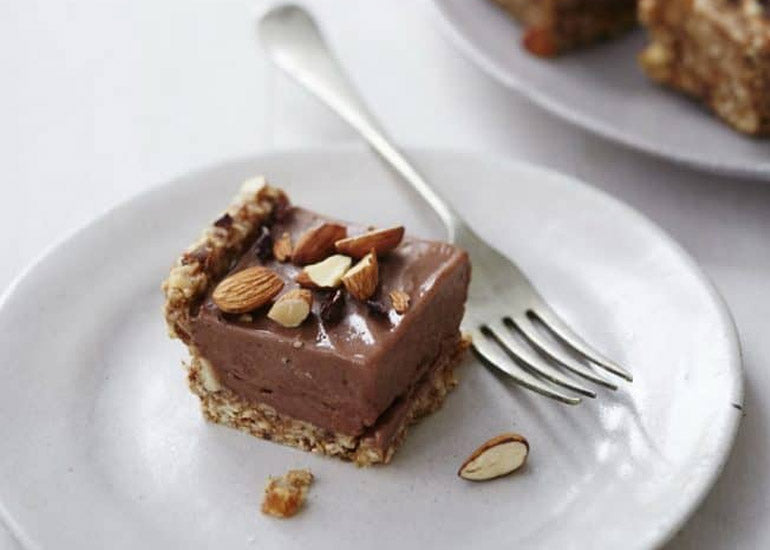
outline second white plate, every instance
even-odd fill
[[[739,421],[742,392],[739,353],[734,328],[721,300],[690,258],[659,229],[628,207],[571,178],[522,164],[450,152],[415,153],[416,161],[483,237],[517,260],[555,308],[585,336],[634,373],[635,381],[573,408],[530,393],[493,374],[471,357],[460,370],[461,383],[442,409],[415,426],[390,466],[366,469],[270,443],[203,420],[195,397],[188,392],[180,362],[186,353],[180,343],[166,338],[159,286],[173,259],[222,209],[244,178],[260,172],[287,190],[295,202],[337,217],[381,225],[402,223],[415,235],[442,236],[431,216],[366,150],[271,153],[193,173],[134,198],[58,245],[22,277],[0,302],[0,513],[26,548],[310,548],[335,550],[367,548],[646,548],[659,544],[679,528],[711,486],[727,456]],[[527,435],[532,447],[528,465],[516,475],[487,483],[469,483],[455,476],[459,464],[474,447],[491,436],[510,429]],[[279,521],[260,515],[259,505],[266,476],[309,465],[317,477],[307,509],[290,521]]]
[[[569,121],[613,141],[671,160],[718,173],[770,180],[770,139],[760,140],[737,134],[695,102],[651,83],[637,65],[636,58],[644,44],[643,32],[639,31],[617,40],[552,60],[544,60],[528,54],[520,46],[521,28],[490,0],[433,0],[440,18],[451,39],[474,62],[499,81],[525,95],[543,107]]]

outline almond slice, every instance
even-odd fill
[[[349,293],[355,298],[361,301],[366,301],[375,293],[378,282],[378,266],[377,257],[374,249],[373,249],[366,255],[342,277],[342,282]]]
[[[459,469],[458,474],[462,478],[475,481],[484,481],[509,474],[521,467],[526,461],[529,450],[529,444],[523,436],[513,433],[504,433],[493,438],[483,444],[472,453]]]
[[[260,266],[254,266],[240,271],[221,281],[212,294],[213,301],[221,310],[227,313],[246,313],[261,307],[277,295],[283,288],[284,282],[277,274],[268,268]]]
[[[334,252],[335,248],[334,243],[340,239],[344,239],[347,235],[347,231],[346,227],[338,224],[326,222],[305,232],[299,239],[294,248],[292,255],[293,262],[299,265],[304,265],[319,262]]]
[[[352,261],[350,257],[341,255],[333,255],[320,262],[307,266],[296,276],[295,281],[302,286],[312,288],[335,288],[339,286],[344,275],[350,268]]]
[[[284,232],[279,239],[276,240],[273,245],[273,255],[279,262],[283,262],[287,261],[291,258],[293,249],[290,233]]]
[[[361,235],[345,238],[334,242],[337,252],[350,256],[356,259],[361,259],[374,249],[377,255],[382,255],[396,248],[400,243],[404,234],[404,226],[399,226],[390,228],[370,231]]]
[[[390,299],[394,309],[397,313],[401,314],[405,313],[408,308],[410,304],[410,296],[405,292],[401,290],[394,290],[389,293]]]
[[[271,319],[285,327],[292,328],[299,326],[308,316],[310,312],[313,300],[311,291],[304,289],[293,289],[278,298],[271,308],[267,315]]]

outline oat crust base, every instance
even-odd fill
[[[460,338],[452,355],[441,355],[415,389],[411,402],[391,444],[385,449],[379,448],[365,436],[354,436],[333,432],[277,412],[274,408],[262,403],[252,403],[235,394],[217,383],[206,360],[195,356],[188,367],[188,380],[191,391],[200,398],[203,415],[209,421],[229,426],[257,437],[315,453],[337,457],[360,466],[368,466],[381,463],[387,464],[404,441],[408,427],[441,407],[447,394],[458,384],[454,371],[471,342],[465,338]]]

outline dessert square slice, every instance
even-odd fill
[[[641,0],[639,9],[641,21],[648,31],[650,43],[640,57],[640,63],[650,78],[692,96],[707,105],[720,117],[738,131],[759,136],[770,136],[770,0]]]
[[[617,35],[633,27],[636,21],[636,0],[494,0],[516,19],[526,26],[523,42],[524,47],[533,54],[544,57],[549,57]]]
[[[440,407],[448,391],[456,384],[453,372],[467,344],[459,333],[470,275],[467,253],[449,244],[403,237],[403,227],[378,231],[326,219],[318,214],[290,205],[285,194],[257,179],[247,182],[227,211],[177,260],[163,286],[166,299],[165,315],[171,336],[181,339],[189,349],[188,379],[191,390],[200,398],[203,414],[209,420],[235,427],[258,437],[366,465],[389,462],[396,448],[403,442],[408,424]]]

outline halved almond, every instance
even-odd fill
[[[292,253],[292,261],[299,265],[304,265],[319,262],[334,252],[335,248],[335,242],[346,237],[347,233],[346,227],[335,223],[329,223],[327,222],[306,231],[300,238],[296,244]]]
[[[378,265],[377,258],[374,248],[368,253],[353,267],[342,277],[342,282],[349,293],[355,298],[361,301],[367,300],[375,293],[378,282]]]
[[[287,261],[291,258],[293,247],[290,235],[288,232],[284,232],[273,244],[273,254],[276,259],[281,262]]]
[[[356,259],[360,259],[367,255],[371,250],[375,250],[377,255],[382,255],[396,248],[402,240],[404,233],[404,226],[398,226],[390,228],[370,231],[360,235],[339,240],[334,243],[337,252],[350,256]]]
[[[335,288],[339,286],[344,275],[350,268],[352,261],[350,257],[341,255],[333,255],[320,262],[305,266],[303,270],[296,276],[295,281],[302,286],[312,288]]]
[[[280,276],[268,268],[260,266],[254,266],[240,271],[221,281],[212,294],[213,302],[223,311],[229,313],[246,313],[256,309],[267,303],[282,290],[284,283]]]
[[[299,326],[308,316],[310,312],[313,300],[312,292],[305,289],[293,289],[281,296],[273,305],[267,315],[271,319],[285,327],[293,328]]]
[[[529,450],[529,444],[523,436],[513,433],[504,433],[493,438],[483,444],[472,453],[459,469],[458,474],[462,478],[475,481],[484,481],[509,474],[521,467],[525,463]]]
[[[394,290],[389,293],[390,299],[394,309],[397,313],[401,314],[405,313],[408,308],[410,304],[410,296],[405,292],[401,290]]]

